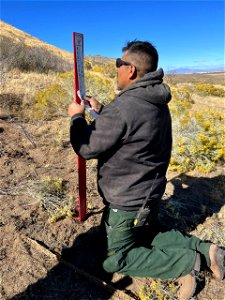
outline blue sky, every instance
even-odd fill
[[[166,70],[177,68],[214,69],[221,69],[224,65],[224,1],[139,1],[34,1],[2,1],[1,2],[1,19],[7,23],[48,43],[72,52],[72,31],[84,33],[84,47],[85,55],[99,55],[116,58],[122,56],[121,49],[126,42],[134,39],[147,40],[153,43],[159,51],[160,60],[158,65]]]

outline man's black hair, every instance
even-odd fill
[[[156,70],[158,65],[158,53],[156,49],[150,42],[145,41],[133,40],[135,41],[128,42],[122,49],[123,52],[128,51],[128,55],[136,57],[136,59],[137,67],[141,68],[144,73],[152,72]]]

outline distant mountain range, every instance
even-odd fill
[[[225,68],[224,67],[212,68],[203,69],[199,68],[185,68],[180,67],[182,68],[176,68],[165,71],[166,74],[185,74],[202,73],[208,73],[221,72],[225,72]]]

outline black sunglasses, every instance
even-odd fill
[[[116,61],[116,68],[119,68],[123,65],[127,66],[132,65],[131,63],[121,60],[123,59],[117,58]]]
[[[129,66],[134,66],[137,71],[138,71],[138,68],[131,63],[121,60],[123,59],[117,58],[116,61],[116,68],[120,68],[122,65]]]

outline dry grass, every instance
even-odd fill
[[[47,74],[43,74],[34,72],[23,73],[16,69],[12,70],[12,71],[5,73],[4,80],[2,84],[0,96],[0,104],[1,108],[0,115],[6,115],[17,114],[25,116],[28,118],[32,111],[31,107],[34,104],[36,91],[42,89],[55,82],[58,82],[59,80],[57,73],[51,72]]]
[[[193,107],[193,111],[196,111],[201,112],[204,108],[208,107],[207,108],[212,109],[212,111],[216,111],[220,112],[225,118],[225,100],[224,98],[209,96],[205,97],[194,94],[192,96],[192,100],[193,100],[195,104]]]
[[[48,50],[53,54],[62,58],[69,60],[72,64],[73,60],[73,55],[67,51],[63,50],[44,42],[39,39],[32,36],[2,21],[0,21],[1,33],[1,38],[6,38],[10,39],[13,37],[14,42],[18,43],[23,42],[26,46],[44,48]],[[72,42],[72,37],[71,39],[71,44]]]
[[[12,87],[15,94],[21,94],[19,93],[27,94],[31,93],[33,90],[42,89],[53,82],[57,82],[58,80],[58,74],[54,72],[49,72],[48,74],[44,74],[33,72],[28,72],[30,73],[25,72],[21,72],[17,69],[15,69],[5,74],[5,76],[4,81],[2,85],[2,89],[1,92],[4,93],[8,93],[12,92]]]
[[[13,69],[18,69],[25,72],[32,71],[43,73],[47,73],[50,71],[59,71],[57,72],[67,71],[73,69],[73,55],[66,51],[50,45],[39,40],[1,21],[1,69],[6,72]]]
[[[182,83],[198,83],[196,82],[203,83],[201,82],[207,83],[218,84],[224,86],[225,84],[225,73],[223,72],[219,72],[217,73],[203,73],[183,74],[168,74],[165,76],[165,80],[169,83],[175,84]]]

